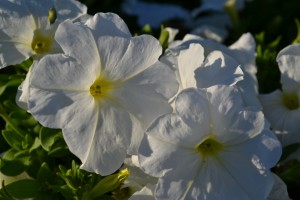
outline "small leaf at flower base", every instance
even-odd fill
[[[6,189],[10,195],[14,196],[13,197],[22,199],[27,198],[32,198],[36,195],[39,190],[39,184],[36,180],[30,179],[22,179],[24,180],[20,180],[7,185],[6,184]]]
[[[9,161],[7,160],[1,159],[1,165],[2,165],[0,169],[1,173],[2,173],[7,176],[16,176],[20,174],[26,170],[27,168],[28,167],[21,162],[22,161],[16,160]]]
[[[15,65],[16,67],[20,67],[27,71],[28,71],[29,67],[33,64],[33,59],[31,56],[30,58],[26,60],[19,64]]]

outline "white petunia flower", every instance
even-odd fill
[[[29,109],[33,116],[44,126],[54,128],[62,128],[63,135],[71,152],[81,159],[83,169],[105,175],[111,174],[119,168],[123,162],[127,153],[135,153],[146,128],[157,116],[173,111],[167,100],[177,91],[178,85],[174,75],[170,69],[158,61],[162,49],[158,41],[150,35],[144,35],[132,38],[125,23],[118,17],[110,12],[106,14],[97,14],[84,25],[72,23],[68,21],[59,25],[55,38],[62,48],[65,54],[49,55],[40,60],[38,65],[33,71],[31,76],[29,102]],[[117,25],[111,26],[111,19]],[[112,27],[105,30],[105,26],[110,26]]]
[[[282,90],[277,90],[272,92],[268,94],[264,94],[260,95],[260,99],[263,106],[263,110],[266,117],[270,122],[272,127],[278,134],[283,146],[285,146],[294,143],[300,142],[300,133],[299,135],[300,126],[299,122],[300,118],[300,72],[299,68],[300,56],[300,44],[296,44],[294,45],[290,45],[283,49],[279,52],[276,59],[278,63],[279,68],[281,72],[281,78]]]
[[[267,130],[263,113],[249,107],[245,108],[239,92],[233,86],[214,86],[207,89],[186,89],[179,94],[176,101],[176,114],[166,114],[154,121],[147,131],[139,149],[139,161],[142,169],[148,174],[159,178],[155,193],[156,199],[201,199],[205,200],[216,199],[229,199],[233,200],[252,199],[265,200],[273,186],[273,175],[269,169],[275,165],[281,156],[281,146],[275,135]]]
[[[183,40],[170,43],[169,47],[161,58],[161,61],[172,67],[175,71],[179,66],[178,58],[183,50],[191,53],[186,53],[188,59],[192,60],[194,63],[197,58],[199,63],[205,58],[209,58],[210,63],[216,62],[210,68],[211,70],[220,72],[213,78],[209,76],[203,77],[201,79],[197,78],[196,79],[201,82],[197,87],[205,87],[212,86],[213,84],[235,85],[235,83],[242,94],[243,99],[246,105],[261,108],[258,98],[258,85],[256,77],[257,68],[255,62],[255,41],[251,34],[248,33],[241,36],[238,41],[237,41],[229,47],[227,47],[221,44],[211,40],[204,39],[198,36],[189,34],[185,36]],[[185,69],[184,70],[188,71],[196,69],[188,67],[194,64],[188,63],[181,66]],[[197,53],[190,45],[201,45],[203,50],[199,49]],[[193,76],[184,77],[188,81],[193,81]],[[201,74],[204,69],[202,66],[202,71],[198,70],[197,74]],[[222,71],[226,71],[224,76]],[[212,53],[219,51],[219,53]],[[224,80],[228,80],[225,83]],[[203,85],[202,83],[207,82]]]
[[[2,0],[0,4],[0,68],[20,63],[25,60],[34,55],[42,55],[52,53],[61,52],[61,49],[54,39],[54,35],[57,27],[60,22],[66,19],[74,19],[87,12],[86,6],[75,0],[49,0],[45,1],[27,0]]]
[[[101,21],[100,25],[102,30],[101,29],[102,34],[112,35],[119,36],[131,36],[131,35],[125,23],[120,17],[116,15],[111,13],[112,14],[105,14],[107,15],[100,14],[98,18],[102,20]],[[16,97],[16,101],[17,105],[25,110],[28,110],[29,87],[32,72],[38,63],[38,60],[34,60],[34,61],[28,72],[27,72],[25,80],[22,83],[18,88],[17,94]],[[75,19],[76,23],[77,22],[92,24],[94,23],[94,21],[93,16],[87,15],[83,15]]]

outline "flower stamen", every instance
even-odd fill
[[[202,155],[203,157],[212,156],[216,156],[223,148],[223,144],[222,144],[213,137],[211,136],[209,136],[205,138],[204,139],[201,143],[196,146],[196,151]]]
[[[35,30],[34,32],[34,36],[31,45],[32,50],[33,50],[38,54],[42,54],[46,53],[50,51],[52,46],[52,38],[46,36],[42,34],[39,30]]]
[[[299,99],[296,93],[284,93],[282,97],[282,102],[285,107],[286,107],[290,110],[294,110],[300,107],[300,104]]]

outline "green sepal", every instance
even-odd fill
[[[163,49],[164,50],[168,48],[168,46],[169,32],[162,26],[161,25],[161,30],[159,38],[159,41]]]
[[[88,192],[84,198],[85,199],[93,199],[100,196],[117,189],[128,177],[129,176],[129,172],[127,168],[125,169],[118,172],[118,173],[107,176],[100,180],[89,193]]]

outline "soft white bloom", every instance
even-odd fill
[[[281,72],[281,78],[282,90],[277,90],[272,92],[268,94],[264,94],[260,95],[260,99],[263,106],[263,111],[266,117],[270,122],[272,128],[277,132],[281,142],[285,146],[294,143],[300,142],[300,133],[299,135],[300,126],[299,122],[300,118],[300,72],[299,68],[300,56],[300,44],[296,44],[294,45],[290,45],[285,48],[279,52],[276,59],[278,63],[279,68]]]
[[[257,68],[255,62],[255,43],[254,39],[250,33],[246,33],[241,36],[238,41],[231,45],[232,46],[227,47],[217,42],[199,37],[199,36],[187,34],[182,40],[170,43],[169,47],[161,58],[161,61],[174,68],[176,70],[178,64],[178,59],[181,51],[193,51],[189,48],[192,43],[193,45],[198,44],[202,46],[204,51],[195,54],[188,59],[194,60],[198,59],[199,61],[206,57],[214,51],[219,51],[223,54],[223,58],[216,58],[218,57],[211,58],[211,60],[215,59],[224,60],[224,61],[220,63],[225,63],[224,67],[217,67],[215,66],[210,69],[218,69],[229,70],[226,72],[232,72],[230,77],[230,73],[227,73],[227,76],[221,77],[223,73],[219,73],[218,78],[206,77],[204,80],[209,82],[216,81],[215,84],[226,84],[223,82],[217,82],[222,79],[230,78],[231,83],[226,85],[231,85],[236,84],[240,92],[241,92],[246,105],[249,106],[253,106],[259,108],[261,107],[260,103],[258,99],[258,85],[256,77]],[[243,70],[243,80],[241,80],[241,73],[239,67]],[[189,67],[183,66],[185,70],[188,70]],[[192,77],[187,77],[187,79],[192,79]],[[185,64],[188,66],[193,64]],[[197,87],[205,87],[199,85]],[[240,66],[236,68],[238,64]],[[208,85],[212,87],[212,84]],[[189,53],[187,56],[191,54]]]
[[[216,85],[234,85],[239,81],[243,79],[243,73],[237,62],[232,58],[228,56],[220,51],[213,51],[208,54],[206,58],[204,56],[204,49],[200,44],[196,43],[191,43],[187,49],[180,50],[177,54],[173,53],[172,50],[166,52],[166,53],[161,59],[161,61],[174,68],[179,85],[179,89],[177,93],[178,94],[184,89],[192,87],[195,88],[205,88],[210,87]],[[177,95],[175,95],[170,102],[174,108],[174,101]]]
[[[1,0],[0,7],[0,68],[20,63],[25,60],[34,55],[42,55],[48,53],[54,53],[62,51],[54,39],[54,35],[57,27],[60,22],[66,19],[73,19],[78,17],[81,15],[86,13],[87,7],[75,0],[49,0],[45,1],[29,0]]]
[[[157,60],[163,51],[157,39],[149,35],[144,35],[136,37],[131,36],[125,23],[117,15],[110,13],[104,14],[99,13],[87,21],[85,25],[72,23],[67,21],[59,25],[55,38],[62,48],[65,54],[48,55],[41,59],[38,64],[32,72],[30,81],[29,110],[36,119],[44,126],[54,128],[62,128],[63,135],[71,152],[81,159],[83,169],[105,175],[109,174],[117,170],[123,162],[127,153],[135,153],[146,128],[155,118],[162,114],[171,112],[172,109],[167,100],[179,89],[173,71]]]
[[[104,35],[128,36],[128,37],[131,35],[125,23],[118,15],[111,13],[109,14],[99,14],[97,20],[101,20],[101,34]],[[28,72],[27,72],[25,80],[22,83],[18,88],[17,94],[16,97],[16,104],[25,110],[28,110],[28,105],[30,77],[33,70],[36,66],[38,64],[38,60],[34,60],[34,61]],[[94,21],[93,16],[89,15],[86,14],[79,17],[74,20],[75,22],[80,23],[85,23],[90,24],[94,23]]]
[[[267,130],[263,113],[250,107],[245,107],[240,94],[233,86],[214,86],[207,89],[196,89],[192,88],[184,90],[179,94],[176,100],[176,114],[166,114],[154,121],[147,131],[139,149],[139,161],[142,168],[148,174],[159,178],[155,193],[156,199],[204,199],[224,199],[237,200],[250,199],[265,200],[273,186],[273,175],[269,169],[275,165],[281,156],[281,146],[275,135],[271,131]]]

